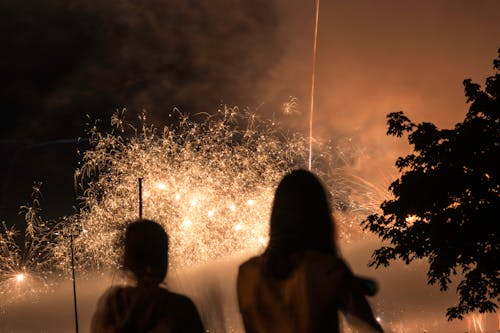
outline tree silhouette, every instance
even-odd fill
[[[413,153],[397,159],[396,164],[401,174],[389,187],[395,198],[381,203],[382,213],[368,216],[362,223],[365,229],[370,230],[389,243],[373,252],[369,266],[388,266],[391,260],[401,259],[407,264],[416,259],[427,258],[429,265],[427,275],[429,284],[439,283],[440,290],[447,290],[455,275],[458,280],[457,292],[459,296],[458,303],[448,308],[446,314],[448,320],[462,319],[463,315],[473,311],[494,312],[499,303],[500,241],[499,237],[500,195],[500,49],[498,58],[493,61],[495,74],[487,78],[484,90],[470,79],[464,80],[465,94],[470,107],[463,122],[456,124],[453,129],[438,129],[434,124],[427,122],[415,124],[400,111],[387,115],[388,135],[399,137],[407,135],[409,144],[413,146]]]

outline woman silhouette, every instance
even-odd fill
[[[125,235],[123,267],[132,274],[137,285],[126,287],[112,287],[102,295],[99,301],[91,323],[91,332],[95,333],[162,332],[173,333],[177,332],[202,333],[204,329],[197,310],[192,301],[185,296],[171,292],[160,286],[167,274],[168,262],[168,237],[162,226],[152,220],[137,220],[128,225]]]
[[[303,170],[296,170],[286,175],[280,183],[275,193],[270,224],[270,241],[263,255],[252,258],[241,265],[239,269],[237,284],[238,301],[246,333],[296,333],[339,332],[339,324],[338,309],[344,313],[349,324],[363,332],[382,332],[382,328],[374,318],[370,307],[356,279],[346,264],[339,256],[335,242],[335,229],[326,193],[320,181],[310,172]]]

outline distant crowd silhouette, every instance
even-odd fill
[[[337,246],[335,225],[331,212],[327,193],[319,179],[311,172],[304,170],[294,170],[285,176],[277,187],[272,208],[270,226],[270,240],[264,254],[249,259],[239,267],[236,287],[239,307],[246,333],[315,333],[340,331],[339,311],[343,312],[350,327],[359,332],[384,332],[373,314],[365,295],[373,291],[367,290],[365,284],[370,281],[356,277],[341,257]],[[141,219],[129,223],[126,229],[124,245],[123,266],[135,282],[134,286],[111,287],[99,299],[91,324],[91,333],[166,332],[172,333],[179,332],[193,333],[205,332],[200,316],[193,302],[186,296],[172,292],[162,286],[168,267],[168,236],[162,226],[154,221]]]

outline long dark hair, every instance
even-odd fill
[[[337,255],[334,223],[327,194],[320,180],[311,172],[300,169],[291,172],[284,176],[276,190],[271,214],[270,229],[270,241],[265,253],[268,259],[267,271],[273,276],[285,278],[293,269],[293,265],[290,260],[290,255],[298,251],[309,250],[324,252]]]

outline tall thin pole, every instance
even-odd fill
[[[75,269],[74,256],[73,239],[73,235],[74,234],[70,233],[70,239],[71,257],[72,277],[73,287],[74,307],[75,319],[75,323],[76,333],[80,332],[79,331],[78,319],[77,304],[76,288]]]
[[[142,178],[138,178],[139,192],[139,217],[141,220],[143,215],[142,198]]]
[[[318,30],[319,12],[319,4],[320,0],[315,0],[315,18],[314,37],[313,48],[312,71],[311,89],[310,106],[309,129],[309,150],[308,169],[311,170],[312,168],[312,158],[313,124],[314,99],[315,93],[315,79],[316,65],[317,43]]]

